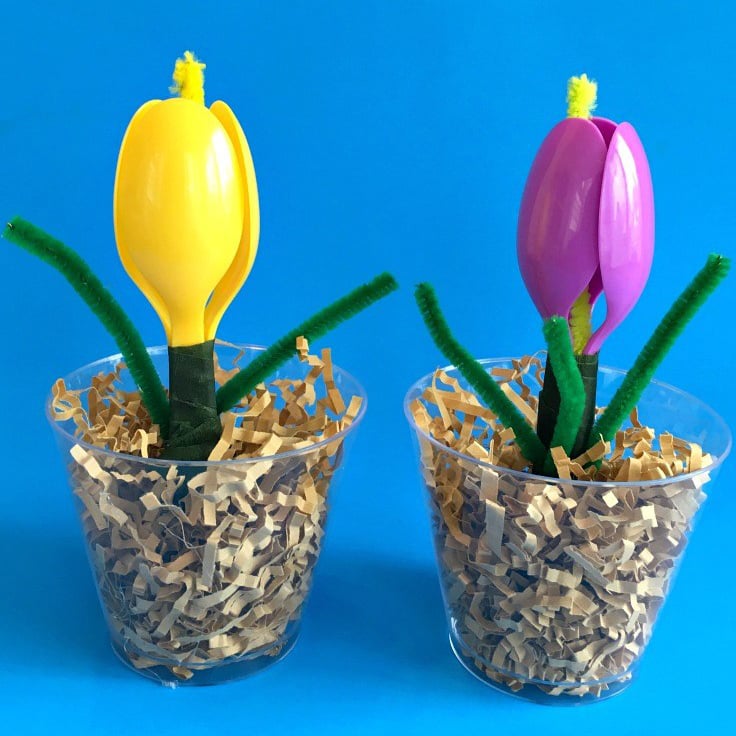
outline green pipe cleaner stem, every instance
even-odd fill
[[[558,315],[544,321],[543,332],[548,348],[548,355],[557,383],[561,400],[550,448],[562,447],[569,456],[572,451],[582,421],[585,404],[585,391],[582,377],[575,358],[567,320]],[[555,466],[551,454],[547,452],[543,468],[544,475],[555,476]]]
[[[443,355],[456,367],[485,403],[499,418],[504,425],[513,429],[518,444],[525,458],[535,465],[544,457],[545,449],[527,421],[481,364],[456,340],[442,313],[433,287],[427,283],[421,283],[415,289],[415,299],[423,319],[434,342]]]
[[[332,330],[341,323],[351,318],[398,288],[398,284],[391,274],[384,272],[368,283],[361,285],[288,332],[217,390],[217,409],[220,413],[230,410],[245,396],[272,374],[296,353],[296,339],[302,335],[309,341],[316,340]]]
[[[123,309],[82,258],[75,251],[34,225],[16,216],[5,228],[4,237],[45,262],[61,273],[97,317],[114,339],[133,378],[140,390],[142,399],[149,412],[153,423],[158,424],[164,437],[168,431],[169,404],[167,396],[139,333]]]
[[[638,401],[660,364],[688,323],[729,272],[731,260],[721,255],[711,254],[703,267],[677,299],[659,324],[639,355],[606,409],[593,427],[588,444],[589,448],[602,438],[606,441],[611,441]]]

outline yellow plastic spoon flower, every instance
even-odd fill
[[[165,100],[151,100],[139,108],[129,124],[120,149],[114,188],[114,226],[119,255],[126,271],[155,308],[166,330],[168,344],[173,347],[195,345],[214,338],[221,316],[247,278],[256,255],[260,222],[255,172],[248,144],[239,122],[227,104],[216,100],[209,109],[204,105],[203,65],[189,52],[175,64],[174,89],[180,96]]]

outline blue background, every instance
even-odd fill
[[[618,699],[583,709],[543,709],[497,694],[467,676],[450,653],[415,457],[400,403],[409,384],[442,362],[412,305],[412,285],[433,280],[457,334],[479,357],[518,354],[540,348],[539,321],[517,272],[514,243],[517,208],[528,167],[543,136],[563,115],[566,78],[585,70],[599,81],[599,113],[637,126],[653,169],[657,210],[657,252],[649,286],[633,314],[604,346],[604,362],[627,367],[665,309],[712,249],[734,254],[733,14],[727,3],[591,2],[539,3],[362,0],[358,2],[99,3],[97,8],[2,2],[1,218],[21,214],[75,246],[112,287],[150,343],[161,343],[163,333],[150,307],[125,275],[115,253],[111,217],[112,182],[120,138],[134,110],[148,98],[166,96],[174,59],[189,47],[207,62],[207,99],[224,98],[236,110],[249,138],[259,176],[263,229],[259,255],[248,283],[223,321],[220,337],[267,344],[310,312],[383,269],[392,270],[405,288],[329,337],[337,361],[361,379],[370,395],[370,408],[336,495],[327,542],[297,648],[286,661],[250,680],[211,689],[165,691],[123,669],[110,651],[63,472],[42,413],[43,397],[56,377],[116,349],[110,338],[57,274],[5,242],[0,251],[6,360],[1,365],[2,439],[6,451],[0,495],[0,719],[8,733],[43,733],[46,728],[84,733],[334,733],[491,732],[577,733],[589,728],[651,734],[712,726],[730,718],[736,624],[732,574],[735,465],[727,465],[708,504],[635,686]],[[725,371],[733,365],[734,279],[713,298],[658,372],[658,377],[697,394],[734,422],[736,409]]]

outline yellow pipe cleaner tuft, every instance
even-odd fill
[[[578,77],[573,76],[568,80],[567,91],[567,118],[580,118],[589,119],[596,105],[597,91],[597,83],[593,80],[589,79],[585,73]],[[569,320],[574,354],[581,355],[592,334],[592,313],[589,291],[585,289],[572,306]]]
[[[573,351],[575,355],[581,355],[592,335],[592,319],[589,289],[585,289],[572,305],[569,322],[571,333]]]
[[[191,51],[185,51],[184,58],[177,59],[174,70],[173,75],[174,86],[170,87],[171,92],[177,94],[181,97],[203,104],[204,104],[204,75],[203,71],[207,66],[198,60]]]
[[[567,104],[568,102],[567,115],[570,118],[580,118],[589,119],[596,106],[597,88],[597,83],[593,80],[589,79],[585,73],[578,77],[573,76],[568,80],[567,91]]]

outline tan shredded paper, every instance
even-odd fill
[[[466,458],[444,450],[420,436],[422,470],[429,490],[443,585],[462,653],[491,679],[517,691],[529,683],[552,695],[599,695],[613,683],[629,679],[632,665],[647,642],[696,512],[703,500],[707,473],[688,479],[681,475],[707,467],[713,460],[696,445],[642,426],[634,412],[630,427],[619,432],[612,447],[601,442],[581,457],[569,459],[559,447],[552,452],[561,480],[549,483],[476,465],[472,459],[515,470],[529,470],[511,434],[472,392],[462,390],[457,382],[438,369],[431,386],[410,407],[417,425],[434,439]],[[514,361],[514,370],[493,371],[496,378],[534,426],[537,407],[532,388],[539,388],[543,365],[537,356]],[[577,483],[591,480],[626,484],[600,488]],[[651,487],[641,482],[668,478],[673,481]]]
[[[190,469],[141,467],[135,456],[155,458],[162,447],[157,427],[152,425],[138,393],[119,389],[121,365],[113,374],[97,376],[86,391],[69,391],[61,380],[55,384],[52,407],[57,420],[74,420],[77,438],[96,446],[132,456],[114,457],[76,445],[71,450],[70,474],[103,603],[118,643],[136,667],[165,666],[181,680],[192,678],[194,671],[243,658],[278,654],[289,622],[295,621],[307,594],[324,531],[329,485],[342,460],[342,437],[295,456],[242,465],[213,465],[194,472]],[[351,424],[360,410],[360,397],[344,397],[335,381],[328,349],[320,357],[309,355],[306,339],[297,340],[300,359],[311,368],[305,380],[276,380],[269,386],[259,385],[236,409],[223,416],[223,437],[211,454],[210,460],[251,458],[302,449],[333,436]],[[215,376],[220,384],[235,371],[218,368]]]

